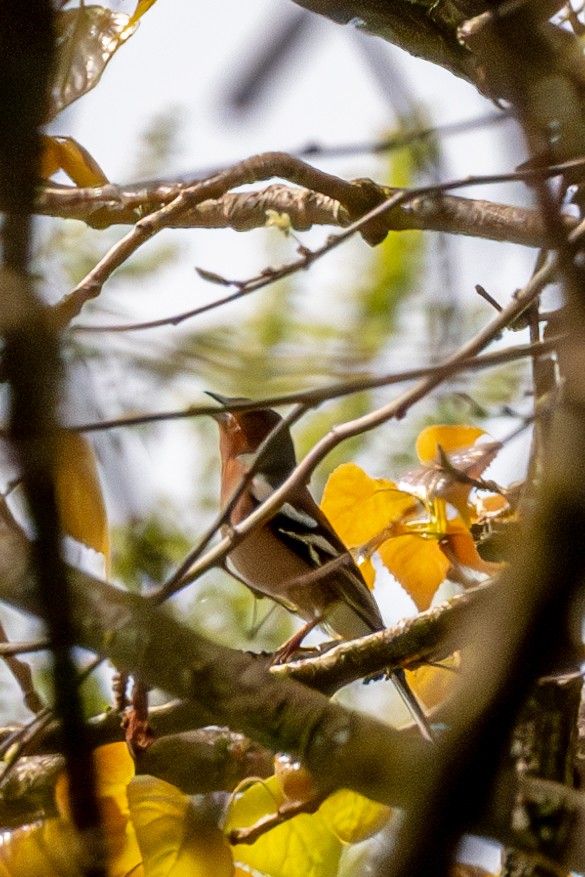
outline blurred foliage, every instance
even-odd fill
[[[199,633],[222,645],[232,648],[274,651],[293,634],[296,623],[290,613],[268,599],[255,597],[245,585],[220,572],[213,571],[203,580],[192,584],[185,595],[177,612]]]
[[[103,676],[93,673],[85,677],[80,688],[84,713],[87,718],[100,714],[111,705],[111,695],[105,682]],[[42,657],[36,657],[33,676],[36,690],[44,702],[49,704],[53,702],[53,673],[51,657],[48,653],[44,653]],[[78,649],[79,665],[82,668],[91,662],[94,657]]]
[[[494,409],[498,406],[508,406],[518,402],[523,393],[530,384],[530,363],[516,362],[494,369],[477,376],[473,384],[473,399],[486,410],[485,416],[494,416]]]
[[[370,270],[363,273],[363,281],[351,293],[356,309],[356,325],[351,327],[351,340],[355,343],[357,337],[362,355],[369,358],[374,357],[387,342],[397,327],[398,309],[415,289],[424,267],[424,242],[422,234],[416,230],[407,232],[389,233],[383,242],[373,249],[370,260]],[[388,184],[393,187],[406,188],[414,185],[424,155],[414,146],[389,153],[387,176]]]
[[[130,176],[139,178],[146,179],[168,172],[168,168],[179,151],[184,120],[181,108],[178,104],[171,104],[155,115],[148,121],[141,134],[139,146],[134,155],[133,166],[130,170]]]
[[[192,547],[186,535],[181,530],[176,519],[176,510],[160,501],[156,512],[140,520],[131,520],[113,530],[112,537],[112,565],[114,577],[120,579],[128,589],[140,592],[161,584]]]

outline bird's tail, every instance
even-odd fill
[[[404,669],[400,668],[393,671],[391,675],[392,681],[424,738],[431,742],[434,740],[431,728],[426,716],[416,696],[410,687],[407,681]]]

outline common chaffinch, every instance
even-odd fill
[[[230,551],[229,559],[236,573],[253,592],[269,597],[305,621],[307,625],[283,649],[286,656],[297,648],[308,631],[318,625],[344,639],[353,639],[384,629],[384,624],[378,606],[358,567],[305,485],[298,485],[269,521],[255,529]],[[220,410],[213,415],[220,427],[221,479],[221,506],[225,508],[254,461],[258,448],[283,419],[275,410],[267,409],[229,412]],[[223,529],[224,533],[244,520],[286,480],[296,466],[296,457],[290,430],[285,427],[266,446],[253,477],[236,502]],[[392,679],[424,736],[430,738],[429,725],[419,704],[407,683],[403,669],[392,672]],[[241,397],[228,398],[208,391],[211,397],[223,405],[252,401]]]

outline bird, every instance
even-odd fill
[[[268,521],[252,531],[230,551],[229,560],[238,577],[256,594],[268,597],[305,621],[304,627],[279,650],[280,657],[286,659],[297,650],[309,630],[317,625],[339,638],[350,640],[382,630],[385,626],[376,602],[351,554],[313,498],[307,486],[302,484],[295,487]],[[282,425],[282,418],[274,409],[225,410],[235,404],[252,404],[252,400],[242,397],[228,397],[205,391],[223,407],[211,414],[219,425],[221,466],[220,502],[222,509],[232,505],[221,531],[225,534],[244,520],[288,478],[298,464],[290,429]],[[391,678],[424,737],[432,740],[430,726],[418,701],[407,683],[403,668],[392,671]],[[253,465],[253,475],[234,503],[233,496]],[[280,425],[273,439],[263,444]],[[259,460],[256,453],[262,444],[263,449]]]

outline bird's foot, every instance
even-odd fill
[[[298,652],[305,637],[312,630],[321,623],[322,619],[318,618],[312,620],[304,625],[277,650],[271,665],[286,663],[291,660],[292,656]]]

